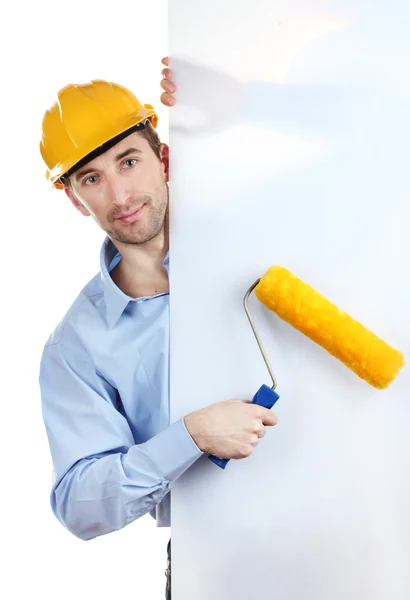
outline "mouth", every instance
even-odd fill
[[[135,221],[139,219],[142,211],[145,206],[145,203],[131,213],[118,217],[114,220],[119,221],[125,223],[130,223]]]

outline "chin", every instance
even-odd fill
[[[132,234],[132,233],[113,231],[109,233],[110,237],[114,240],[124,244],[135,245],[140,245],[148,243],[162,233],[163,229],[162,226],[159,231],[155,232],[141,232]]]

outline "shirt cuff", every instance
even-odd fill
[[[146,454],[156,466],[164,478],[171,482],[177,479],[204,454],[196,444],[187,429],[183,417],[146,442],[138,447],[146,453]]]

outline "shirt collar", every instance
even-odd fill
[[[129,302],[136,300],[125,294],[113,281],[110,275],[110,271],[115,267],[122,258],[121,254],[108,237],[106,237],[101,248],[100,255],[101,279],[101,283],[105,299],[106,311],[106,317],[108,326],[111,330],[117,323]],[[169,251],[164,260],[164,265],[168,271],[169,261]]]

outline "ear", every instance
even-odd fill
[[[163,143],[162,143],[160,147],[161,162],[162,162],[164,169],[164,180],[169,183],[169,148],[167,144]]]
[[[86,216],[90,216],[90,212],[87,209],[76,197],[72,191],[69,187],[65,186],[64,190],[66,194],[74,206],[82,215]]]

